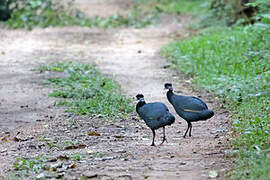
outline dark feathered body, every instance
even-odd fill
[[[191,136],[192,125],[191,122],[201,121],[202,120],[206,120],[210,118],[214,115],[214,112],[208,109],[207,105],[200,99],[196,97],[191,96],[187,96],[177,95],[173,93],[173,89],[171,84],[167,83],[166,82],[165,87],[167,90],[168,88],[167,97],[169,101],[173,106],[178,115],[187,121],[188,125],[188,127],[184,135],[185,138],[188,131],[189,130],[189,136]]]
[[[163,129],[163,140],[161,144],[166,140],[165,133],[165,126],[173,124],[175,122],[175,118],[169,111],[169,110],[166,105],[160,102],[150,103],[146,103],[143,98],[143,94],[139,94],[136,96],[139,101],[136,106],[136,110],[139,115],[145,122],[148,127],[152,130],[153,134],[152,146],[154,146],[155,134],[155,130],[162,127]]]
[[[173,106],[178,115],[187,121],[192,122],[203,120],[206,120],[210,118],[214,115],[213,111],[209,110],[207,106],[203,101],[196,97],[188,96],[183,96],[174,94],[172,91],[168,91],[167,93],[167,97],[169,101]]]
[[[165,104],[158,102],[152,103],[148,103],[141,106],[140,105],[141,102],[140,101],[137,105],[136,110],[139,115],[145,122],[147,126],[151,129],[155,130],[164,126],[173,124],[175,120],[175,118],[169,111]]]

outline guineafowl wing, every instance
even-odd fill
[[[180,96],[177,95],[172,98],[173,107],[174,105],[175,109],[178,109],[182,111],[189,112],[199,112],[208,109],[207,105],[201,100],[200,99],[195,97],[181,96]]]
[[[138,110],[140,117],[144,120],[148,127],[149,127],[152,129],[156,129],[162,127],[162,123],[163,125],[162,121],[161,123],[163,116],[167,114],[168,108],[162,103],[150,103],[146,104]]]
[[[200,99],[196,97],[193,97],[193,96],[189,98],[190,100],[192,105],[198,109],[199,109],[203,110],[208,109],[207,105]]]
[[[159,118],[163,116],[166,112],[167,111],[167,107],[162,103],[149,103],[143,106],[143,107],[139,109],[139,112],[143,119],[146,118],[146,119],[155,120],[159,120]]]

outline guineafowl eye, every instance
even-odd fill
[[[165,89],[173,90],[172,84],[170,83],[165,83],[164,88],[165,86]]]
[[[136,96],[137,100],[144,99],[144,98],[143,94],[137,94]]]

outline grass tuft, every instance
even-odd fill
[[[75,64],[71,62],[69,63],[54,63],[48,66],[42,65],[37,69],[41,72],[46,71],[51,71],[58,72],[62,73],[61,77],[49,78],[48,83],[53,85],[56,89],[48,95],[51,97],[61,98],[62,99],[55,104],[67,106],[68,110],[69,111],[79,115],[83,115],[92,116],[97,115],[103,117],[108,117],[112,118],[125,116],[125,114],[132,112],[134,108],[132,104],[130,99],[128,99],[120,93],[120,87],[116,82],[109,78],[101,74],[93,64]]]

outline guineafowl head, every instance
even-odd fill
[[[137,94],[136,96],[137,100],[142,101],[144,101],[144,95],[142,94]]]
[[[171,83],[165,83],[164,88],[165,86],[165,90],[166,89],[173,91],[173,88]]]

